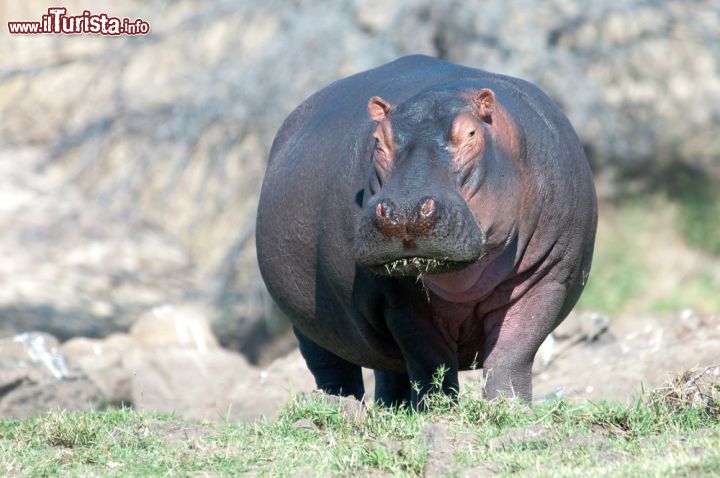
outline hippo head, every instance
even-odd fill
[[[491,89],[449,88],[426,90],[396,106],[376,96],[369,100],[368,112],[376,127],[371,140],[373,145],[369,181],[363,195],[363,208],[354,245],[357,262],[380,274],[397,276],[440,277],[449,272],[464,270],[504,248],[515,233],[521,198],[520,175],[520,155],[516,131],[508,114],[496,100]]]

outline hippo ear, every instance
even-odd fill
[[[491,122],[492,113],[494,113],[496,101],[494,92],[490,89],[486,88],[482,88],[474,94],[473,102],[476,107],[480,117],[487,122]]]
[[[368,105],[368,113],[370,117],[373,121],[379,122],[386,118],[394,106],[376,95],[369,100]]]

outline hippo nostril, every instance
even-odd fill
[[[393,202],[388,199],[384,199],[379,202],[375,208],[375,214],[372,220],[375,227],[386,237],[396,237],[402,233],[403,233],[405,226],[404,215],[398,211],[397,207]]]
[[[394,206],[391,201],[386,199],[380,202],[379,202],[376,208],[376,215],[379,219],[388,220],[392,221],[395,214],[395,210]]]
[[[420,212],[421,216],[425,217],[429,217],[434,214],[435,210],[436,210],[436,206],[435,202],[433,198],[427,197],[429,198],[425,198],[421,201]]]
[[[376,215],[379,217],[383,218],[386,216],[386,212],[387,212],[382,203],[378,203],[377,207],[376,208]]]
[[[433,230],[439,218],[441,211],[441,205],[436,202],[435,199],[429,196],[424,196],[417,204],[412,215],[412,219],[407,226],[408,233],[414,236],[421,236],[430,234]]]

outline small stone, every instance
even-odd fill
[[[398,454],[402,454],[402,444],[400,441],[389,439],[383,439],[379,441],[379,445],[393,453]]]
[[[703,319],[691,309],[687,308],[681,311],[678,315],[678,319],[676,322],[676,327],[679,332],[685,332],[685,333],[698,331],[703,324]]]
[[[318,428],[310,419],[305,418],[297,420],[293,424],[294,428],[299,430],[308,431],[317,430]]]
[[[342,414],[346,417],[353,420],[360,420],[364,418],[366,411],[363,402],[358,400],[353,397],[347,397],[325,394],[321,392],[312,392],[314,393],[319,393],[323,395],[323,399],[329,404],[334,405],[339,405]],[[302,399],[308,396],[307,394],[301,394],[298,396]]]
[[[610,319],[607,315],[596,312],[592,312],[587,312],[579,313],[580,328],[581,338],[587,342],[595,342],[601,335],[607,331],[610,323]]]

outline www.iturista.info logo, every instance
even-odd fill
[[[47,14],[43,15],[40,21],[16,21],[8,22],[8,29],[11,34],[94,34],[115,36],[120,35],[147,35],[150,31],[149,23],[139,18],[134,20],[110,16],[106,13],[94,14],[87,10],[80,15],[68,15],[66,7],[52,7],[47,9]]]

